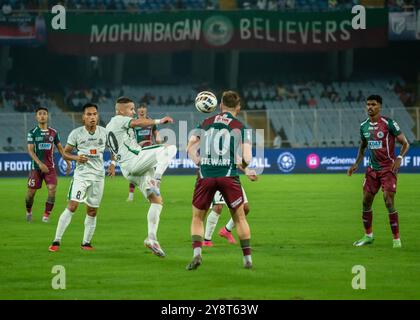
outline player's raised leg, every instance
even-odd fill
[[[212,237],[218,222],[221,213],[223,208],[223,204],[214,204],[211,209],[210,213],[207,217],[206,225],[205,229],[203,246],[208,247],[212,247],[213,245],[212,241]],[[217,195],[217,193],[215,197],[216,199]]]
[[[373,218],[372,205],[373,201],[375,197],[375,194],[365,191],[363,197],[363,206],[362,219],[365,232],[364,236],[360,239],[354,242],[353,246],[361,246],[369,244],[372,244],[374,241],[372,225]]]
[[[176,146],[174,145],[164,145],[163,148],[159,148],[156,154],[156,160],[157,162],[155,170],[154,178],[157,182],[156,187],[157,191],[156,189],[158,196],[160,193],[160,184],[162,177],[162,176],[168,167],[171,160],[176,156],[177,150]]]
[[[398,248],[402,247],[399,233],[399,225],[398,212],[395,208],[394,203],[395,192],[384,191],[384,199],[389,215],[389,221],[393,237],[393,248]]]

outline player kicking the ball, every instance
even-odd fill
[[[222,211],[223,207],[226,203],[221,193],[217,191],[214,196],[212,204],[210,208],[211,210],[207,218],[203,246],[208,247],[213,247],[212,237],[216,227]],[[231,218],[225,226],[220,229],[218,234],[232,244],[236,244],[236,241],[232,234],[232,231],[235,226],[233,219]],[[244,212],[247,217],[250,210],[247,197],[244,189],[242,186],[242,191],[244,198]],[[256,181],[258,178],[254,170],[249,170],[247,177],[252,181]]]
[[[160,181],[171,160],[176,155],[177,149],[174,145],[156,145],[141,147],[137,142],[133,129],[137,127],[149,127],[155,125],[169,123],[173,123],[173,119],[167,116],[161,119],[156,120],[144,118],[134,119],[134,104],[132,100],[125,97],[120,97],[116,103],[116,115],[110,121],[106,127],[107,133],[107,143],[120,166],[123,175],[129,182],[138,186],[144,197],[148,199],[151,204],[147,215],[148,223],[148,236],[144,241],[144,245],[148,248],[156,255],[163,258],[165,254],[161,248],[157,239],[157,231],[163,202],[160,192]]]
[[[148,127],[138,127],[134,128],[136,138],[138,144],[142,147],[150,146],[154,144],[160,144],[161,142],[158,129],[155,124]],[[140,119],[144,118],[145,119],[149,119],[147,112],[147,106],[145,103],[141,103],[137,109],[137,118]],[[133,201],[134,195],[135,185],[131,182],[129,185],[129,194],[127,200],[129,202]]]
[[[252,268],[250,240],[251,236],[249,227],[244,210],[244,198],[238,174],[238,167],[249,173],[246,168],[252,159],[252,147],[250,141],[250,135],[245,134],[245,126],[236,118],[241,108],[239,95],[232,91],[227,91],[222,94],[221,113],[206,119],[200,124],[190,138],[187,148],[188,154],[195,164],[199,166],[199,175],[196,181],[192,204],[192,217],[191,232],[193,251],[193,261],[186,266],[187,270],[197,269],[202,264],[202,248],[204,232],[204,219],[216,192],[220,191],[229,208],[237,229],[244,258],[244,268]]]
[[[85,203],[87,207],[87,213],[84,224],[85,226],[83,240],[81,245],[81,249],[86,250],[93,250],[91,242],[96,226],[96,218],[103,194],[105,174],[104,167],[103,155],[106,143],[106,129],[97,125],[99,119],[97,105],[88,103],[83,106],[83,118],[84,126],[74,129],[69,136],[64,150],[66,159],[73,160],[77,162],[73,178],[68,195],[68,206],[61,215],[58,222],[55,238],[52,244],[49,248],[49,251],[54,252],[58,251],[60,247],[62,237],[80,203]],[[109,176],[115,176],[115,161],[109,166]],[[77,151],[77,155],[72,154],[73,149]]]
[[[401,243],[399,231],[398,213],[394,205],[394,198],[397,186],[397,175],[403,158],[407,153],[409,148],[409,144],[406,138],[395,121],[380,115],[382,102],[381,96],[377,95],[372,95],[367,98],[367,111],[369,118],[361,123],[360,130],[361,140],[356,161],[354,165],[350,167],[347,174],[350,176],[356,171],[364,156],[366,148],[369,150],[369,165],[366,171],[363,187],[364,192],[363,199],[363,211],[362,218],[365,230],[365,235],[359,240],[354,243],[354,246],[361,246],[373,243],[374,240],[372,228],[372,204],[376,194],[381,186],[384,194],[384,199],[389,215],[389,220],[393,237],[393,248],[401,248]],[[395,159],[395,139],[402,145],[400,153]]]
[[[36,191],[42,187],[42,181],[45,181],[48,191],[48,195],[43,216],[42,221],[47,223],[51,212],[54,206],[57,183],[57,175],[54,162],[54,146],[56,146],[60,154],[64,159],[64,152],[58,132],[54,129],[48,126],[48,109],[44,107],[36,108],[35,114],[38,125],[28,132],[27,143],[28,152],[32,160],[31,169],[28,180],[28,188],[26,198],[26,218],[27,222],[32,222],[32,208]],[[71,165],[67,160],[67,175],[70,173]]]

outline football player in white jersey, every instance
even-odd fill
[[[97,125],[99,119],[98,112],[98,108],[95,104],[87,103],[83,108],[83,118],[84,126],[74,129],[69,136],[64,151],[64,157],[68,160],[73,160],[77,162],[73,178],[68,195],[68,206],[61,215],[59,219],[53,244],[49,247],[49,251],[54,252],[59,250],[62,237],[80,203],[85,203],[87,207],[87,214],[85,220],[85,229],[81,249],[86,250],[93,250],[91,242],[96,226],[96,216],[103,194],[105,174],[103,156],[106,144],[106,129]],[[115,161],[113,160],[109,168],[108,172],[110,176],[115,176]],[[77,155],[72,154],[73,149],[77,151]]]
[[[166,170],[171,160],[176,155],[177,149],[175,145],[156,145],[141,147],[137,142],[134,131],[135,127],[147,127],[160,124],[173,123],[173,119],[167,116],[161,119],[156,120],[144,118],[134,119],[135,109],[134,103],[130,98],[122,97],[116,100],[116,115],[110,121],[106,127],[107,133],[107,144],[114,155],[121,169],[123,175],[129,182],[138,186],[144,197],[148,199],[151,204],[147,215],[148,223],[148,235],[143,244],[148,248],[156,255],[163,258],[165,254],[157,240],[157,231],[163,202],[160,193],[160,182],[163,174]]]

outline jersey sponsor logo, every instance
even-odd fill
[[[60,157],[59,161],[58,162],[58,167],[61,174],[64,175],[66,174],[67,165],[65,160],[64,159]],[[71,161],[71,168],[70,173],[71,175],[74,171],[75,165],[73,161]]]
[[[214,123],[221,123],[227,125],[229,125],[232,120],[234,119],[228,118],[227,114],[223,114],[225,115],[217,115],[215,118]]]
[[[381,139],[384,137],[384,133],[381,131],[380,130],[377,134],[377,136],[380,140]]]
[[[277,160],[277,162],[279,169],[283,172],[287,173],[291,172],[295,168],[296,162],[296,160],[293,154],[289,152],[283,152],[285,153],[280,154]]]
[[[382,141],[368,141],[368,148],[372,150],[382,149]]]
[[[36,136],[35,141],[40,142],[40,141],[44,141],[44,137],[37,137]]]
[[[149,129],[145,129],[147,130],[141,130],[137,131],[137,134],[140,136],[145,136],[150,134],[151,132],[151,130]]]
[[[97,150],[95,149],[90,149],[89,151],[91,155],[96,155],[97,154]]]
[[[52,144],[50,143],[41,143],[38,145],[38,149],[41,150],[51,150],[52,146]]]

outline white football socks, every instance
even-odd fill
[[[195,249],[194,247],[193,257],[200,255],[201,255],[202,251],[202,248],[200,247],[196,247]]]
[[[157,241],[157,231],[159,223],[161,210],[162,210],[163,206],[159,204],[153,203],[150,206],[147,217],[148,221],[148,237],[149,239]]]
[[[134,193],[130,192],[129,191],[128,200],[132,201],[134,198]]]
[[[226,228],[228,231],[232,231],[235,226],[235,224],[232,218],[231,218],[227,224],[226,223]]]
[[[85,227],[84,231],[83,244],[85,244],[90,243],[95,231],[96,227],[96,216],[94,217],[87,215],[86,216],[84,223]]]
[[[60,242],[64,233],[66,229],[70,223],[72,218],[73,212],[72,212],[66,208],[60,216],[57,227],[56,231],[55,240],[53,241],[57,241]]]
[[[216,213],[216,212],[212,210],[208,216],[207,219],[205,231],[205,235],[204,239],[207,240],[211,240],[215,229],[219,219],[220,215]]]

